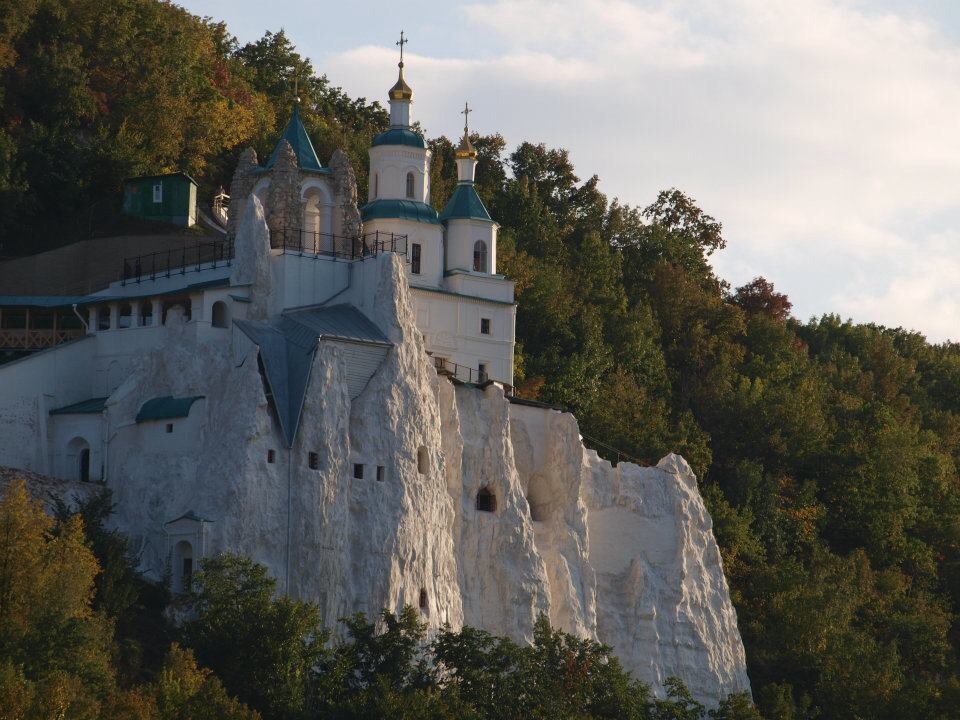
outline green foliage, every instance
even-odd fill
[[[194,579],[194,590],[187,604],[193,618],[184,626],[184,638],[202,664],[213,669],[230,692],[260,711],[268,718],[294,718],[307,716],[314,667],[323,663],[328,656],[324,647],[327,637],[321,628],[317,606],[283,597],[275,598],[276,582],[267,575],[264,567],[242,557],[222,555],[205,561]]]

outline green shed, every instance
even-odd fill
[[[198,185],[190,176],[181,171],[169,174],[137,177],[124,180],[123,212],[132,215],[150,220],[165,222],[185,227],[189,227],[196,223]]]

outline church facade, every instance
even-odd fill
[[[512,395],[515,310],[512,281],[497,273],[497,227],[473,187],[477,156],[466,129],[457,151],[458,185],[441,213],[430,205],[430,149],[410,123],[412,95],[401,60],[399,78],[389,92],[391,125],[370,147],[369,197],[359,203],[354,172],[342,151],[321,165],[294,106],[289,124],[266,163],[245,151],[233,177],[225,252],[199,253],[178,265],[139,258],[108,289],[70,302],[84,324],[83,336],[0,367],[0,465],[107,486],[116,504],[115,525],[130,538],[144,573],[184,593],[201,559],[223,551],[244,554],[266,565],[283,593],[317,602],[326,619],[413,605],[431,628],[468,624],[527,641],[541,612],[562,629],[611,644],[627,668],[659,690],[669,675],[681,675],[695,695],[712,705],[727,693],[748,690],[744,654],[709,518],[686,461],[671,454],[652,469],[620,462],[615,468],[582,445],[575,417]]]

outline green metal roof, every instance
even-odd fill
[[[432,224],[440,224],[437,212],[430,206],[422,202],[403,199],[380,199],[367,204],[360,208],[361,215],[364,222],[377,219],[397,219]]]
[[[319,171],[323,169],[301,119],[299,105],[295,103],[291,118],[283,134],[277,143],[265,167],[270,168],[275,164],[281,149],[283,140],[287,140],[291,146],[296,156],[300,169]]]
[[[49,412],[50,415],[69,414],[97,414],[102,412],[108,397],[101,397],[99,398],[93,398],[69,405],[54,409]]]
[[[373,147],[384,145],[402,145],[425,149],[427,146],[426,142],[422,135],[408,128],[392,128],[375,136],[372,143]]]
[[[74,304],[79,304],[85,302],[89,296],[0,296],[0,306],[5,307],[36,307],[49,308],[68,307]]]
[[[136,423],[168,419],[183,418],[188,416],[192,404],[205,396],[196,396],[180,398],[175,398],[170,395],[149,400],[143,404],[135,419]]]
[[[474,219],[492,222],[492,219],[476,191],[473,182],[466,181],[458,183],[453,194],[447,203],[439,217],[442,222],[454,219]]]

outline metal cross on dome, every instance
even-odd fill
[[[465,122],[464,131],[465,135],[468,134],[469,116],[470,113],[474,111],[469,108],[468,102],[465,102],[464,110],[460,114],[465,114]]]
[[[403,46],[409,42],[409,39],[405,37],[404,31],[401,29],[400,40],[394,43],[400,47],[400,63],[402,67],[403,61],[403,56],[404,48]]]

